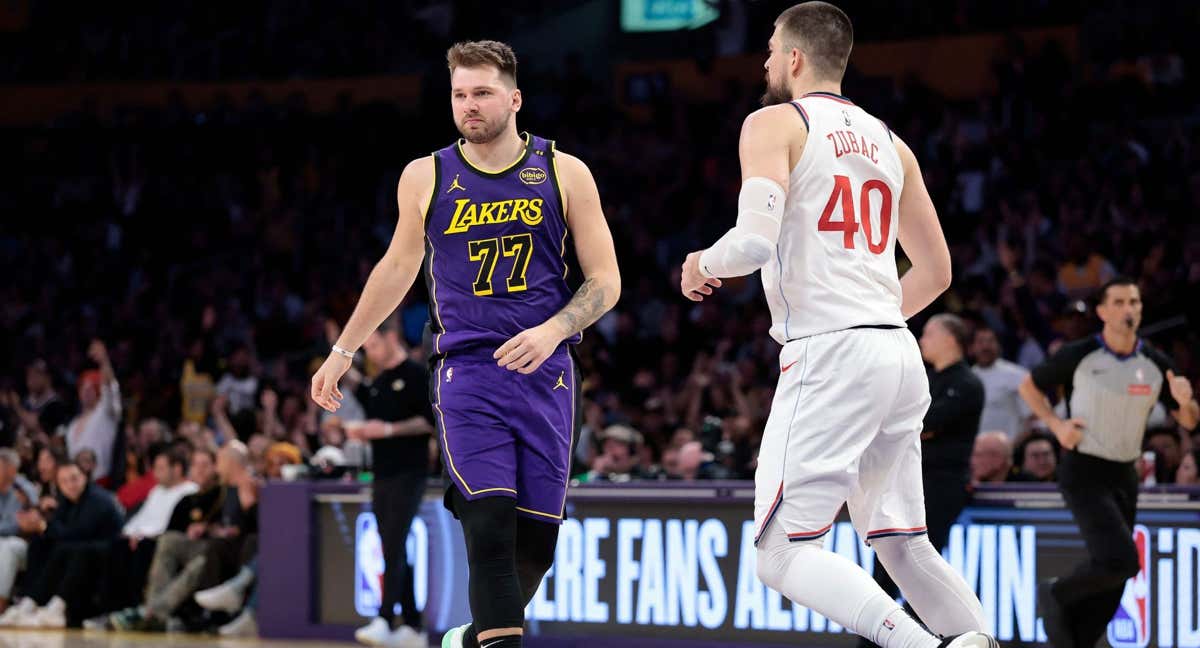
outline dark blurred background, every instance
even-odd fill
[[[0,445],[15,445],[32,482],[42,448],[65,450],[64,431],[79,411],[80,375],[98,365],[88,345],[103,340],[120,388],[120,416],[105,485],[114,489],[147,471],[148,445],[136,432],[147,419],[165,422],[164,434],[211,446],[235,435],[248,442],[261,471],[268,448],[285,443],[305,462],[324,446],[344,446],[349,406],[340,418],[324,418],[307,397],[308,378],[345,318],[395,226],[395,183],[404,164],[458,137],[450,118],[444,50],[456,40],[493,37],[515,45],[526,102],[517,122],[586,161],[598,181],[626,281],[621,302],[587,334],[580,350],[585,377],[585,424],[574,471],[580,479],[749,477],[779,368],[758,277],[729,282],[719,298],[696,304],[679,299],[677,270],[686,252],[707,245],[733,222],[739,179],[736,139],[741,120],[757,106],[770,23],[790,2],[719,0],[673,17],[706,24],[646,32],[649,2],[592,0],[493,2],[478,0],[159,2],[89,3],[13,0],[0,4],[0,275]],[[1064,341],[1097,331],[1088,299],[1106,278],[1125,273],[1142,282],[1148,336],[1190,377],[1200,376],[1200,220],[1200,122],[1195,35],[1200,3],[1109,1],[846,0],[858,37],[843,93],[881,118],[917,152],[952,248],[955,281],[949,291],[912,325],[917,331],[928,314],[950,311],[997,333],[1005,359],[1029,368]],[[397,314],[417,357],[428,306],[424,285],[417,284]],[[1191,441],[1169,428],[1178,445]]]

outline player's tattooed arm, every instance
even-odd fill
[[[564,337],[569,337],[582,331],[600,318],[609,308],[609,303],[605,296],[605,288],[595,277],[585,280],[568,304],[554,316],[554,320],[561,326],[564,332]]]

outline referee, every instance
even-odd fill
[[[1133,463],[1140,456],[1148,415],[1158,399],[1184,428],[1194,429],[1200,417],[1189,380],[1175,375],[1170,359],[1137,336],[1142,310],[1140,291],[1134,280],[1117,277],[1100,288],[1096,310],[1103,325],[1101,334],[1069,343],[1031,372],[1019,387],[1021,395],[1037,417],[1054,433],[1065,450],[1059,472],[1059,483],[1063,498],[1080,529],[1089,557],[1066,577],[1041,582],[1037,592],[1048,640],[1057,648],[1094,647],[1117,609],[1127,580],[1139,571],[1139,561],[1132,534],[1138,495],[1138,479]],[[1058,397],[1060,390],[1067,403],[1067,419],[1059,419],[1055,414],[1046,396]]]
[[[394,321],[389,318],[362,344],[366,356],[381,372],[360,384],[355,393],[365,412],[366,422],[347,425],[348,437],[371,441],[373,477],[372,501],[385,562],[381,603],[377,618],[355,632],[356,639],[365,644],[402,647],[427,645],[420,612],[416,609],[413,574],[406,553],[406,540],[424,495],[430,461],[429,440],[433,431],[431,406],[428,396],[428,372],[425,366],[409,359]],[[403,625],[395,626],[393,610],[397,602],[402,606]]]

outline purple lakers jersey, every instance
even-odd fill
[[[554,158],[554,142],[525,133],[525,152],[517,162],[498,172],[487,172],[473,165],[463,152],[462,141],[433,153],[435,172],[434,189],[425,219],[426,250],[425,273],[430,296],[434,354],[488,357],[503,343],[525,329],[539,325],[561,310],[573,296],[566,282],[567,266],[565,259],[567,229]],[[578,334],[566,342],[579,342]]]

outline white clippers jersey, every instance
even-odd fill
[[[776,259],[762,267],[762,280],[772,316],[771,336],[783,345],[789,340],[866,325],[906,326],[901,311],[901,291],[894,252],[899,223],[898,207],[904,176],[901,160],[887,127],[882,122],[840,95],[816,92],[791,102],[810,130],[801,158],[791,173]]]

